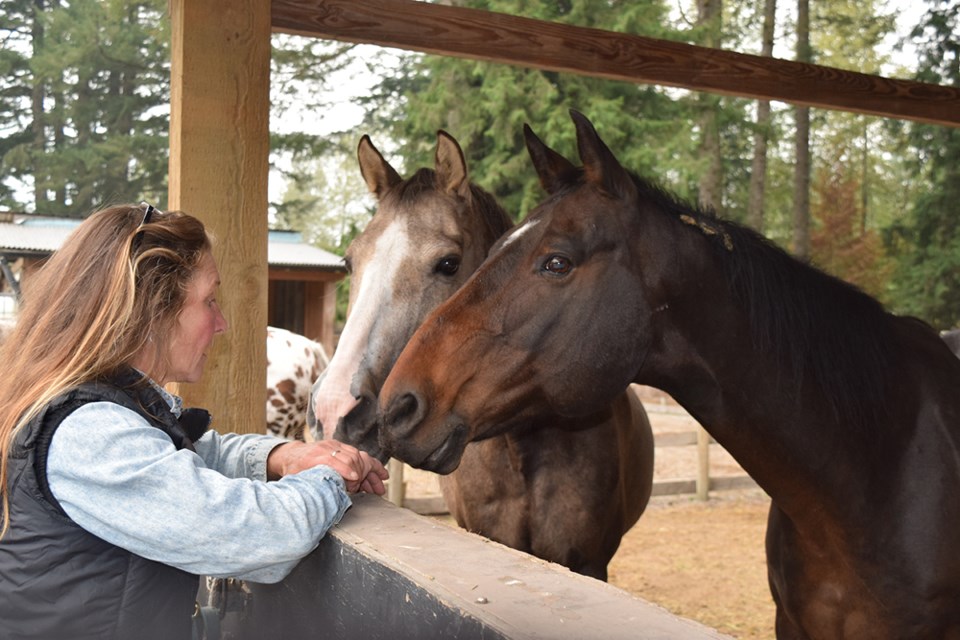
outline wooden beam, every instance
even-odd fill
[[[270,267],[268,273],[269,280],[274,281],[289,281],[336,282],[342,280],[346,275],[345,271],[321,271],[311,268]]]
[[[230,326],[226,334],[214,341],[202,381],[178,389],[188,404],[209,409],[214,417],[214,426],[221,431],[264,432],[265,424],[267,260],[267,191],[269,142],[270,8],[263,0],[171,0],[171,107],[169,201],[171,209],[181,209],[201,218],[216,238],[215,253],[223,282],[218,299]]]
[[[334,282],[307,282],[305,286],[305,316],[304,320],[305,334],[322,344],[328,356],[332,357],[336,346],[336,292],[338,284]]]
[[[648,83],[757,99],[776,100],[814,107],[842,110],[956,127],[960,125],[960,88],[899,80],[809,64],[694,46],[682,43],[530,19],[491,12],[406,0],[272,0],[272,24],[275,31],[516,65],[635,83]]]

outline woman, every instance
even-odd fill
[[[111,207],[87,218],[29,283],[16,329],[0,351],[5,370],[0,383],[0,469],[4,516],[0,546],[0,624],[5,638],[189,638],[199,575],[276,582],[284,577],[351,505],[346,491],[384,492],[385,468],[365,453],[330,439],[306,445],[262,435],[221,435],[207,428],[209,416],[201,410],[188,410],[162,387],[171,382],[196,382],[201,376],[211,341],[228,327],[215,299],[220,278],[202,222],[182,212],[164,213],[143,205]]]

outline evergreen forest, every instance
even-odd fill
[[[795,255],[853,283],[883,301],[892,312],[919,316],[940,330],[960,325],[960,129],[522,68],[274,34],[271,73],[271,225],[300,231],[307,240],[340,255],[374,210],[356,167],[355,150],[361,135],[368,134],[399,170],[432,165],[437,129],[451,132],[464,149],[473,180],[495,195],[519,221],[543,196],[523,146],[522,125],[528,122],[550,146],[576,157],[569,108],[586,113],[624,165],[726,218],[753,226]],[[81,218],[107,203],[147,200],[163,206],[166,202],[170,85],[169,21],[166,0],[0,0],[0,211]],[[449,0],[449,4],[943,85],[960,86],[960,0],[921,0],[905,15],[887,0]],[[335,105],[347,99],[360,115],[346,125],[331,120]],[[345,99],[345,84],[360,82],[364,90]]]

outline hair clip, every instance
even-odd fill
[[[139,226],[141,227],[149,223],[153,215],[157,210],[154,206],[144,201],[142,201],[139,205],[145,209],[144,215],[141,222]]]

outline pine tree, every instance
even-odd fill
[[[169,96],[168,35],[162,0],[146,0],[134,3],[118,0],[72,0],[68,3],[49,0],[17,5],[18,29],[10,34],[17,42],[7,41],[3,54],[17,60],[19,72],[3,89],[17,97],[8,104],[18,103],[16,109],[0,114],[2,165],[4,175],[32,185],[34,205],[38,213],[82,216],[106,202],[129,198],[132,192],[159,202],[165,193],[167,162],[167,129]]]
[[[106,203],[146,199],[163,208],[166,203],[169,139],[170,36],[167,0],[0,0],[0,132],[0,207],[37,213],[83,217]],[[271,105],[276,118],[293,105],[302,110],[310,107],[321,119],[326,98],[321,99],[327,76],[351,61],[347,54],[353,45],[333,45],[314,39],[273,36]],[[339,143],[339,137],[297,132],[275,134],[270,142],[273,153],[317,158]]]
[[[960,129],[916,124],[909,127],[910,140],[917,160],[914,166],[918,180],[929,180],[930,189],[918,192],[906,217],[892,226],[886,238],[898,261],[897,273],[891,294],[898,311],[917,315],[943,330],[960,325],[960,226],[957,222],[960,217]],[[960,0],[928,1],[930,8],[912,34],[920,43],[921,55],[918,80],[960,86]]]
[[[762,233],[764,226],[764,216],[767,176],[767,148],[771,133],[771,105],[769,100],[757,100],[756,128],[754,134],[754,146],[750,177],[749,197],[747,210],[746,223]],[[763,15],[760,56],[772,57],[775,31],[776,0],[763,0]]]
[[[0,50],[0,169],[5,179],[0,180],[0,206],[16,209],[15,185],[23,176],[11,171],[4,159],[14,149],[30,143],[34,136],[31,126],[30,108],[33,101],[31,85],[27,80],[31,75],[29,63],[31,40],[39,37],[34,30],[41,28],[33,18],[35,2],[31,0],[0,0],[0,15],[4,15],[0,27],[0,40],[5,44]]]
[[[833,162],[827,161],[819,168],[813,184],[817,202],[811,213],[819,224],[811,230],[811,260],[821,268],[850,282],[876,297],[884,297],[891,269],[886,257],[880,235],[876,230],[863,228],[861,224],[863,203],[860,194],[861,190],[856,169],[844,160],[841,150]]]
[[[810,248],[809,232],[810,228],[810,207],[809,202],[811,167],[810,140],[810,107],[799,105],[794,108],[796,124],[795,137],[795,155],[792,247],[794,254],[803,259],[809,258]],[[809,0],[797,0],[797,32],[796,59],[801,62],[812,62],[812,53],[809,37]]]
[[[696,195],[697,174],[693,162],[690,106],[662,88],[449,57],[411,56],[402,71],[379,86],[379,94],[389,106],[378,108],[379,125],[390,127],[407,167],[431,166],[437,129],[443,128],[456,138],[464,149],[472,179],[495,195],[510,213],[520,218],[544,197],[528,161],[522,135],[522,125],[527,122],[548,144],[575,159],[576,147],[568,110],[574,108],[588,116],[624,164],[642,174],[664,177],[671,187],[686,196]],[[683,35],[670,29],[667,6],[659,0],[638,1],[582,0],[559,3],[534,3],[517,0],[477,0],[459,3],[470,7],[540,19],[641,35],[682,39]]]

